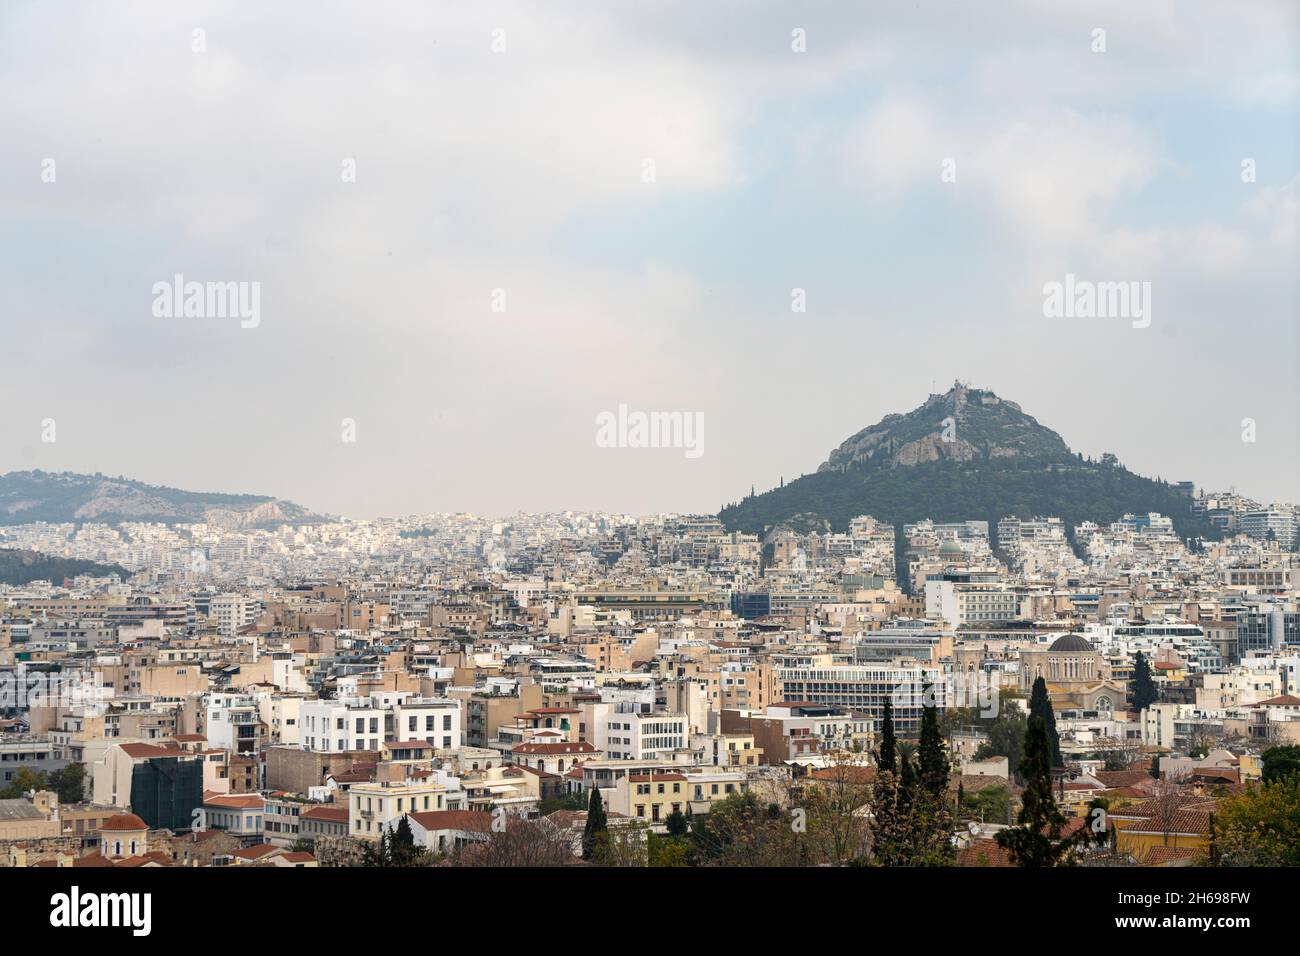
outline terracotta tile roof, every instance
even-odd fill
[[[123,752],[133,759],[145,759],[160,757],[195,756],[192,752],[175,747],[163,747],[141,743],[129,743],[118,745]]]
[[[325,822],[348,823],[349,810],[345,807],[319,806],[305,811],[300,815],[300,819],[307,819]]]
[[[281,848],[270,844],[260,844],[232,851],[232,856],[244,860],[254,860],[264,858],[280,852]]]
[[[123,813],[112,816],[101,824],[100,831],[148,831],[148,825],[139,817],[130,813]]]
[[[1193,861],[1200,851],[1189,847],[1166,847],[1161,845],[1151,847],[1141,862],[1141,866],[1164,866],[1186,861]]]
[[[170,867],[176,865],[169,855],[160,851],[151,851],[145,854],[113,862],[114,868],[134,868],[154,865]]]
[[[1143,781],[1152,779],[1148,771],[1130,769],[1121,771],[1110,771],[1100,770],[1095,772],[1094,776],[1101,782],[1109,788],[1131,787]]]
[[[1010,854],[994,840],[981,839],[958,851],[956,858],[956,865],[962,867],[1010,867],[1014,865],[1011,860]]]
[[[441,810],[410,814],[410,818],[427,831],[435,831],[455,830],[486,833],[491,831],[492,816],[489,812],[459,810]]]
[[[262,809],[265,805],[264,797],[254,794],[234,794],[232,795],[221,795],[210,797],[205,797],[204,804],[210,806],[228,809]]]

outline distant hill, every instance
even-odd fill
[[[867,514],[896,525],[927,518],[943,521],[988,520],[991,533],[1002,516],[1060,516],[1069,530],[1086,519],[1107,524],[1127,513],[1159,512],[1169,516],[1183,537],[1219,538],[1216,529],[1192,511],[1190,500],[1171,484],[1131,473],[1109,454],[1094,462],[1072,452],[1060,435],[1036,421],[1016,404],[987,391],[958,385],[907,413],[890,415],[844,441],[813,474],[723,508],[718,516],[728,528],[762,534],[783,523],[798,528],[822,526],[844,531],[852,517]]]
[[[40,580],[47,580],[60,585],[66,577],[70,579],[80,575],[88,575],[94,577],[106,577],[115,573],[124,580],[130,576],[130,572],[118,565],[107,565],[87,560],[56,558],[35,551],[18,549],[0,549],[0,584],[21,585]]]
[[[0,475],[0,526],[42,521],[51,523],[84,522],[116,523],[123,522],[207,523],[233,529],[317,521],[321,517],[292,502],[264,496],[193,492],[147,484],[127,478],[64,472],[22,471]]]

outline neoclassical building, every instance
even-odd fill
[[[1124,686],[1112,682],[1108,664],[1086,639],[1076,634],[1065,634],[1045,649],[1024,650],[1020,653],[1020,687],[1025,694],[1031,693],[1033,682],[1040,676],[1044,678],[1054,710],[1083,710],[1105,712],[1122,711],[1126,708]]]

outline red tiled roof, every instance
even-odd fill
[[[146,759],[158,757],[195,756],[192,752],[175,747],[163,747],[141,743],[129,743],[118,745],[123,752],[133,759]]]
[[[1141,862],[1141,866],[1163,866],[1187,860],[1193,860],[1198,854],[1198,850],[1188,847],[1168,847],[1161,845],[1152,846]]]
[[[100,827],[101,832],[106,831],[135,831],[148,830],[148,826],[139,816],[129,813],[121,813],[108,818]]]
[[[981,839],[958,851],[956,858],[956,865],[962,867],[1010,867],[1014,865],[1011,860],[1010,854],[994,840],[986,839]]]
[[[232,856],[245,860],[254,860],[266,857],[279,852],[281,848],[270,844],[260,844],[232,851]]]
[[[347,807],[318,806],[305,811],[300,815],[300,819],[306,819],[340,823],[347,823],[349,813]]]
[[[410,814],[410,819],[427,831],[435,831],[455,830],[486,833],[491,831],[492,814],[480,811],[452,810],[443,810],[439,811],[428,811]]]
[[[265,801],[260,795],[250,794],[234,794],[232,795],[221,795],[210,797],[205,797],[204,804],[206,805],[229,809],[260,809],[265,807]]]

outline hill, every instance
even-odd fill
[[[125,581],[131,573],[118,565],[107,565],[87,560],[56,558],[35,551],[15,549],[0,549],[0,584],[22,585],[39,580],[47,580],[57,584],[80,575],[88,575],[94,577],[105,577],[116,573]]]
[[[1183,537],[1219,537],[1215,529],[1192,511],[1190,499],[1172,484],[1131,473],[1109,454],[1094,462],[1072,452],[1060,436],[1024,412],[1019,405],[985,391],[958,385],[907,413],[890,415],[844,441],[813,474],[723,508],[718,516],[730,530],[764,533],[784,522],[806,527],[820,523],[844,531],[853,517],[868,514],[897,525],[926,518],[944,521],[987,519],[992,530],[1003,516],[1060,516],[1070,530],[1085,519],[1107,524],[1127,513],[1159,512],[1169,516]]]
[[[154,485],[121,477],[111,478],[100,474],[54,473],[39,471],[14,472],[0,476],[0,526],[42,521],[51,523],[84,522],[118,523],[123,522],[207,523],[233,529],[271,526],[287,523],[303,523],[319,520],[319,516],[294,503],[265,496],[194,492]]]

